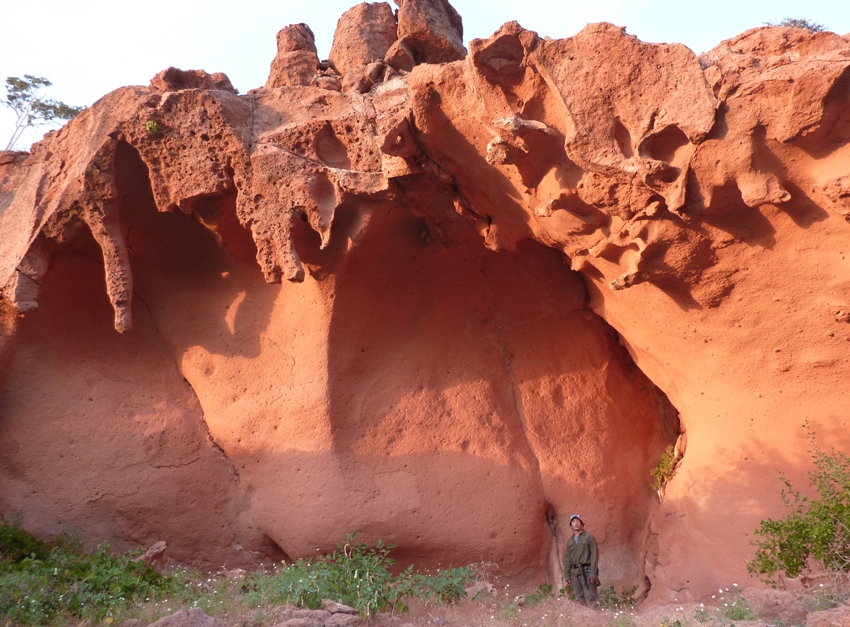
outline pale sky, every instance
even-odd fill
[[[291,23],[305,22],[315,31],[320,58],[327,58],[337,20],[354,0],[243,0],[239,2],[215,0],[149,0],[131,3],[120,0],[41,0],[37,2],[7,2],[0,13],[0,99],[5,100],[5,77],[27,74],[46,77],[54,83],[43,95],[74,105],[90,105],[110,91],[124,85],[147,84],[156,73],[168,67],[225,72],[241,94],[264,84],[276,49],[276,31]],[[719,0],[696,2],[685,0],[598,0],[591,2],[540,0],[456,0],[452,3],[464,19],[464,40],[491,35],[503,22],[514,20],[543,36],[558,38],[574,35],[589,22],[609,21],[648,42],[681,42],[698,54],[749,28],[788,17],[806,18],[842,35],[850,32],[850,0]],[[4,147],[12,133],[14,118],[9,110],[0,106],[0,150]],[[48,129],[44,127],[23,137],[15,148],[26,149]]]

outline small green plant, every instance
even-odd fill
[[[821,32],[825,30],[825,25],[815,23],[807,19],[787,17],[778,22],[764,22],[767,26],[795,28],[805,29],[813,33]]]
[[[552,585],[543,583],[539,585],[536,591],[526,597],[526,606],[533,606],[545,601],[551,597],[553,588]]]
[[[695,611],[694,616],[694,620],[700,624],[705,624],[712,620],[711,616],[700,603],[700,607]]]
[[[674,446],[670,444],[664,452],[655,468],[650,471],[653,481],[652,488],[657,491],[659,495],[663,494],[664,488],[674,474],[679,461]]]
[[[625,610],[619,610],[614,612],[611,617],[613,620],[611,623],[613,627],[635,627],[635,622],[632,613],[627,614]]]
[[[448,604],[453,603],[467,596],[465,588],[475,581],[476,575],[475,570],[470,566],[438,570],[436,575],[410,573],[412,566],[408,568],[409,587],[412,595],[426,602],[433,600],[436,604]]]
[[[814,594],[803,601],[803,604],[808,612],[814,612],[826,610],[848,602],[847,593],[847,585],[828,585],[824,587],[821,583],[822,587],[814,588]]]
[[[622,610],[629,609],[634,609],[637,602],[635,596],[636,586],[627,587],[622,589],[620,594],[618,595],[613,585],[600,591],[598,595],[599,604],[602,609],[618,609]]]
[[[758,576],[767,583],[775,586],[777,572],[793,578],[808,570],[811,559],[820,562],[827,571],[835,573],[850,572],[850,457],[833,449],[828,455],[815,444],[815,436],[807,426],[810,453],[814,461],[815,470],[809,473],[809,479],[818,496],[811,499],[794,490],[789,480],[781,476],[784,487],[781,492],[782,499],[790,512],[780,520],[764,519],[754,534],[760,538],[752,542],[756,547],[755,557],[748,565],[749,572]]]
[[[154,134],[158,132],[158,125],[156,120],[150,119],[145,123],[145,131],[149,134]]]
[[[722,604],[719,609],[722,616],[729,620],[755,620],[757,617],[756,613],[752,610],[742,592],[733,583],[733,589],[726,589],[721,591],[720,600]]]
[[[671,619],[665,616],[660,623],[659,627],[683,627],[681,621],[677,619]]]
[[[636,586],[631,586],[622,589],[620,597],[622,607],[629,609],[634,609],[637,604],[637,600],[635,596],[637,588]]]
[[[511,603],[501,608],[501,613],[503,618],[510,620],[519,618],[521,614],[521,608],[515,603]]]

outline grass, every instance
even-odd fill
[[[151,621],[180,609],[202,608],[206,613],[223,617],[253,613],[253,622],[262,624],[264,616],[272,616],[275,606],[291,604],[312,609],[320,607],[323,599],[329,599],[354,607],[365,617],[380,612],[404,612],[410,599],[418,599],[421,606],[453,603],[466,596],[464,588],[475,579],[472,567],[441,570],[434,575],[415,573],[412,566],[397,574],[390,573],[394,562],[389,556],[392,545],[378,542],[372,547],[356,541],[356,534],[350,535],[331,554],[280,566],[273,571],[253,573],[243,581],[232,581],[225,573],[201,575],[197,572],[180,568],[166,575],[134,559],[138,553],[116,554],[105,544],[92,553],[83,552],[79,544],[66,537],[60,537],[51,542],[42,541],[14,526],[0,524],[0,623],[7,625],[60,625],[83,621],[89,624],[113,624],[130,617]]]
[[[594,610],[577,605],[546,583],[526,590],[498,586],[498,579],[484,567],[453,568],[430,574],[415,573],[411,567],[394,573],[389,544],[369,546],[350,535],[331,554],[280,566],[270,571],[250,573],[225,571],[205,574],[180,567],[164,575],[133,559],[136,554],[115,554],[105,545],[90,553],[81,550],[79,544],[64,536],[46,543],[12,526],[0,526],[0,626],[20,625],[116,625],[129,618],[137,618],[146,624],[182,609],[200,608],[207,614],[244,627],[271,627],[281,622],[286,606],[317,607],[325,597],[356,607],[368,623],[377,612],[406,613],[404,622],[423,625],[482,627],[726,627],[748,620],[748,625],[774,625],[758,620],[753,606],[735,583],[704,602],[635,609],[634,588],[627,587],[617,594],[612,586],[602,592],[604,609]],[[799,602],[813,612],[834,606],[837,593],[831,589],[810,594]],[[479,592],[467,598],[465,588],[477,579]]]
[[[177,582],[128,556],[119,556],[112,553],[107,545],[100,546],[94,553],[85,553],[71,537],[61,536],[52,542],[43,542],[13,526],[2,525],[0,530],[0,615],[11,624],[46,624],[61,615],[110,625],[128,606],[143,599],[150,599],[169,594]]]

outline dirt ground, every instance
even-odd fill
[[[638,604],[636,608],[589,609],[563,597],[552,597],[537,603],[523,602],[523,595],[513,596],[508,590],[486,598],[466,599],[454,606],[437,606],[425,604],[414,604],[409,613],[402,616],[373,617],[370,621],[378,625],[439,625],[445,627],[664,627],[789,627],[793,626],[820,627],[850,627],[850,608],[844,595],[826,587],[799,592],[757,589],[738,590],[731,585],[703,603],[693,602],[650,606]]]

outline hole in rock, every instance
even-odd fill
[[[135,148],[125,141],[119,141],[116,146],[115,165],[115,178],[118,194],[122,204],[143,204],[156,210],[151,185],[148,168]]]
[[[312,199],[319,211],[319,224],[323,227],[330,224],[337,203],[336,192],[334,185],[325,171],[320,171],[314,177],[310,185],[309,192]]]
[[[678,435],[675,409],[638,369],[613,329],[591,311],[583,279],[570,270],[559,252],[523,240],[515,253],[496,253],[472,246],[446,246],[435,236],[423,247],[424,219],[377,202],[365,212],[363,202],[345,201],[337,208],[329,247],[320,252],[318,235],[303,220],[293,219],[293,240],[306,265],[336,277],[322,288],[333,292],[329,321],[321,324],[318,362],[328,370],[319,419],[329,424],[329,452],[310,460],[328,471],[291,482],[291,453],[281,453],[273,514],[257,509],[258,525],[275,538],[287,538],[287,520],[297,527],[311,514],[329,531],[330,548],[347,532],[362,528],[365,541],[379,537],[398,546],[399,568],[411,561],[423,568],[479,562],[484,537],[488,554],[506,562],[505,571],[535,576],[549,537],[543,525],[548,512],[561,524],[576,509],[589,518],[590,529],[610,528],[604,551],[624,556],[610,576],[640,581],[650,520],[657,505],[648,476],[663,451]],[[124,205],[121,221],[129,233],[136,290],[152,313],[144,346],[163,346],[177,356],[194,351],[252,364],[251,381],[264,374],[260,337],[271,330],[286,351],[293,338],[268,322],[284,287],[264,285],[258,269],[242,269],[190,215],[156,213],[145,166],[134,149],[119,146],[116,180]],[[228,195],[198,199],[196,213],[221,233],[233,199]],[[300,507],[304,494],[332,494],[340,504],[352,494],[366,495],[355,507],[332,512]],[[358,230],[361,212],[371,214],[370,226],[359,245],[349,250],[349,236]],[[327,202],[333,186],[329,179],[316,185],[314,202]],[[186,391],[169,356],[150,373],[169,372]],[[130,385],[139,387],[139,363],[126,359]],[[267,421],[289,417],[283,404],[269,407]],[[295,324],[289,330],[304,343],[304,331]],[[103,326],[111,335],[111,313],[105,312]],[[288,548],[279,558],[301,557]],[[276,370],[274,386],[283,386]]]
[[[631,135],[628,130],[619,119],[615,119],[614,123],[613,134],[621,153],[627,158],[632,158],[634,154]]]
[[[565,157],[563,148],[564,138],[558,133],[554,136],[538,131],[527,133],[523,138],[526,144],[526,150],[513,150],[512,155],[515,164],[523,180],[523,184],[530,188],[536,188],[546,173],[559,164],[565,162]]]
[[[345,198],[333,212],[330,238],[326,247],[321,249],[321,237],[309,223],[309,218],[305,212],[300,212],[301,219],[293,220],[291,227],[291,236],[293,244],[303,264],[308,267],[311,275],[317,280],[323,280],[334,274],[339,263],[347,253],[352,241],[357,238],[357,233],[364,226],[361,211],[367,214],[372,203]],[[327,184],[331,189],[317,190],[317,196],[334,194],[333,186],[328,179]]]
[[[744,203],[740,191],[734,181],[714,189],[709,206],[702,216],[704,224],[721,230],[749,246],[760,246],[770,249],[775,245],[775,230],[769,219],[763,215],[759,208],[750,207]]]
[[[339,139],[330,123],[326,123],[317,133],[314,140],[314,146],[317,157],[323,164],[329,167],[344,169],[350,169],[351,165],[346,145]]]
[[[670,125],[659,133],[647,138],[644,143],[646,151],[651,158],[660,161],[671,164],[675,163],[678,151],[689,144],[689,140],[683,131],[674,125]]]
[[[221,245],[236,259],[244,264],[255,265],[257,250],[249,229],[241,225],[236,214],[236,189],[230,189],[221,194],[197,197],[192,203],[192,211],[196,219],[205,227],[215,235]],[[157,210],[154,203],[148,169],[137,150],[127,142],[119,141],[116,148],[115,171],[116,186],[123,210],[127,211],[157,214]],[[134,238],[132,230],[128,229],[128,247],[132,250]]]

